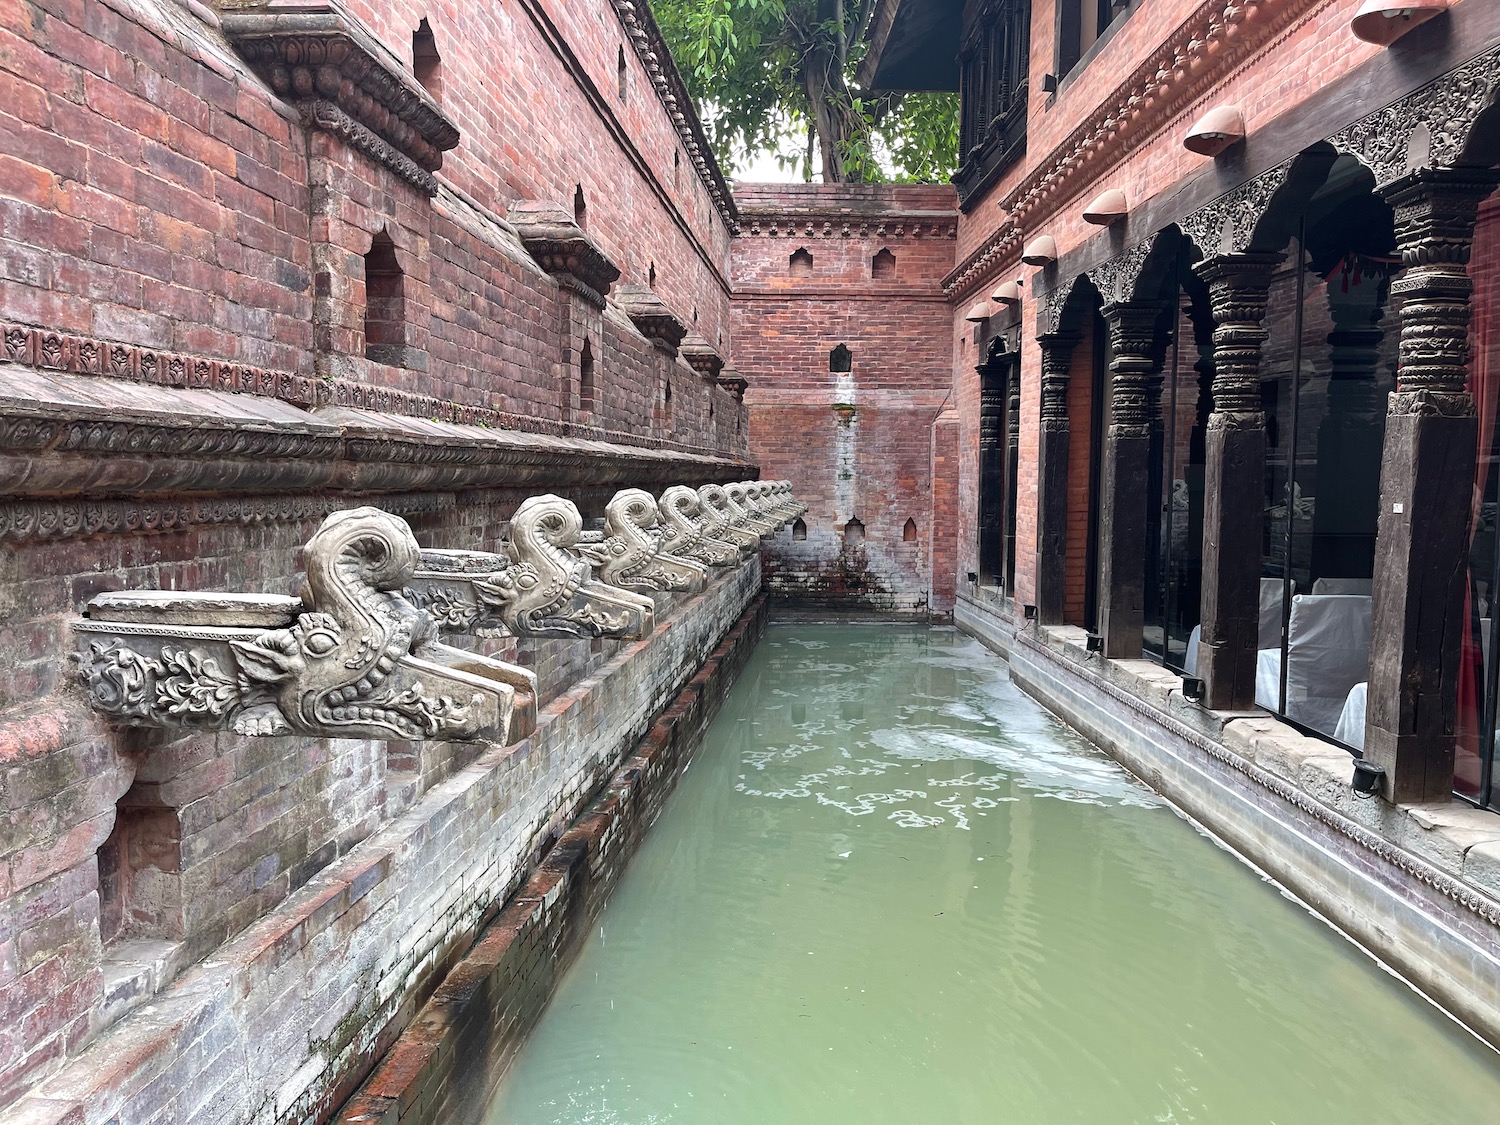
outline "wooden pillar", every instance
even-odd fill
[[[1201,635],[1197,668],[1205,684],[1204,705],[1218,710],[1245,710],[1254,706],[1254,686],[1259,627],[1259,583],[1261,572],[1266,446],[1265,419],[1260,396],[1259,369],[1262,347],[1268,334],[1262,327],[1272,275],[1282,256],[1277,252],[1246,251],[1209,258],[1193,268],[1208,285],[1214,320],[1214,374],[1206,446]]]
[[[1470,511],[1477,452],[1475,405],[1467,390],[1472,283],[1466,272],[1479,205],[1500,180],[1493,171],[1477,169],[1426,170],[1407,175],[1381,192],[1395,209],[1397,240],[1405,269],[1391,289],[1400,306],[1399,383],[1390,397],[1384,443],[1374,581],[1372,648],[1364,755],[1387,770],[1385,796],[1392,801],[1448,800],[1453,782],[1458,676]]]
[[[1037,530],[1038,552],[1035,589],[1038,622],[1057,625],[1065,619],[1065,574],[1068,502],[1069,423],[1067,395],[1073,351],[1081,337],[1077,332],[1055,332],[1037,337],[1041,348],[1041,424],[1039,437]]]
[[[1003,537],[1004,449],[1005,374],[1010,366],[1009,359],[995,358],[977,368],[980,379],[979,450],[978,572],[982,583],[1000,582],[1003,566]]]
[[[1113,302],[1101,311],[1109,330],[1112,352],[1110,418],[1104,441],[1100,504],[1098,631],[1103,641],[1103,654],[1110,658],[1137,658],[1142,656],[1148,512],[1147,505],[1152,429],[1161,376],[1161,350],[1157,344],[1157,325],[1165,305],[1153,302]]]
[[[1020,386],[1021,365],[1018,357],[1010,365],[1007,380],[1006,426],[1006,447],[1004,534],[1004,594],[1014,596],[1016,577],[1015,547],[1016,543],[1017,507],[1019,500],[1019,448],[1021,391]]]

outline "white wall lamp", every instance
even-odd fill
[[[1237,105],[1222,105],[1211,110],[1195,123],[1184,139],[1184,147],[1190,151],[1204,156],[1215,157],[1246,137],[1246,129],[1243,116]]]
[[[970,306],[964,318],[969,323],[984,323],[989,319],[990,313],[988,304],[980,299]]]
[[[996,303],[1008,307],[1013,307],[1021,303],[1022,299],[1021,282],[1014,280],[1000,284],[991,295],[991,300]]]
[[[1057,261],[1058,257],[1057,245],[1054,238],[1049,235],[1041,235],[1027,243],[1022,252],[1021,259],[1024,263],[1031,266],[1042,267],[1049,265]]]
[[[1388,46],[1413,29],[1443,13],[1450,7],[1451,0],[1365,0],[1351,22],[1351,29],[1354,35],[1362,40],[1382,46]]]
[[[1102,193],[1084,209],[1082,217],[1085,221],[1095,225],[1108,226],[1123,218],[1128,212],[1127,198],[1121,189],[1109,189]]]

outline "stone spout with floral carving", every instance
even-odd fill
[[[431,614],[443,632],[481,635],[507,633],[514,636],[645,638],[654,626],[654,604],[650,597],[595,580],[592,561],[579,553],[583,520],[573,502],[554,495],[532,496],[520,505],[511,520],[509,538],[498,553],[429,549],[421,551],[421,562],[408,585],[408,597]]]
[[[420,551],[405,522],[377,508],[359,508],[331,514],[306,546],[307,573],[303,597],[144,591],[96,595],[75,627],[82,649],[73,657],[92,708],[122,725],[227,730],[254,735],[515,742],[533,731],[537,682],[530,671],[438,643],[434,618],[401,595],[417,568]]]

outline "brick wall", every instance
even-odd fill
[[[767,551],[767,575],[773,591],[789,597],[909,613],[947,612],[953,587],[953,502],[934,502],[934,455],[949,456],[949,442],[935,438],[933,426],[949,395],[952,316],[939,282],[952,265],[954,202],[950,188],[835,185],[737,185],[742,231],[733,248],[736,366],[749,379],[750,447],[766,478],[792,480],[797,495],[808,505],[805,540],[784,528]],[[835,371],[831,353],[841,345],[849,350],[848,372]],[[847,534],[851,519],[862,525],[863,537]]]
[[[654,284],[679,317],[728,355],[728,232],[608,2],[579,6],[534,0],[482,13],[454,3],[353,5],[397,58],[410,63],[412,30],[427,16],[443,57],[442,105],[463,132],[440,174],[445,188],[433,202],[382,164],[323,131],[309,131],[246,66],[218,31],[169,0],[115,6],[105,0],[34,4],[9,0],[0,65],[0,155],[7,173],[0,201],[0,320],[132,346],[347,380],[545,422],[566,421],[576,354],[563,343],[557,284],[532,261],[503,220],[510,199],[571,203],[582,188],[589,232],[632,282]],[[742,409],[733,396],[649,348],[623,317],[614,316],[594,342],[600,405],[589,423],[607,430],[729,450],[745,448]],[[407,362],[374,363],[363,356],[364,256],[379,231],[389,235],[406,278]],[[674,431],[651,409],[667,377],[674,381]],[[627,99],[620,104],[614,77],[621,43],[627,47]],[[517,129],[543,106],[551,128]],[[560,20],[577,40],[558,40]],[[730,424],[706,426],[710,410]]]

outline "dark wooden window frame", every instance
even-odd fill
[[[1029,95],[1030,0],[985,0],[966,32],[959,56],[961,104],[959,166],[953,178],[964,209],[1025,153],[1027,108]]]

